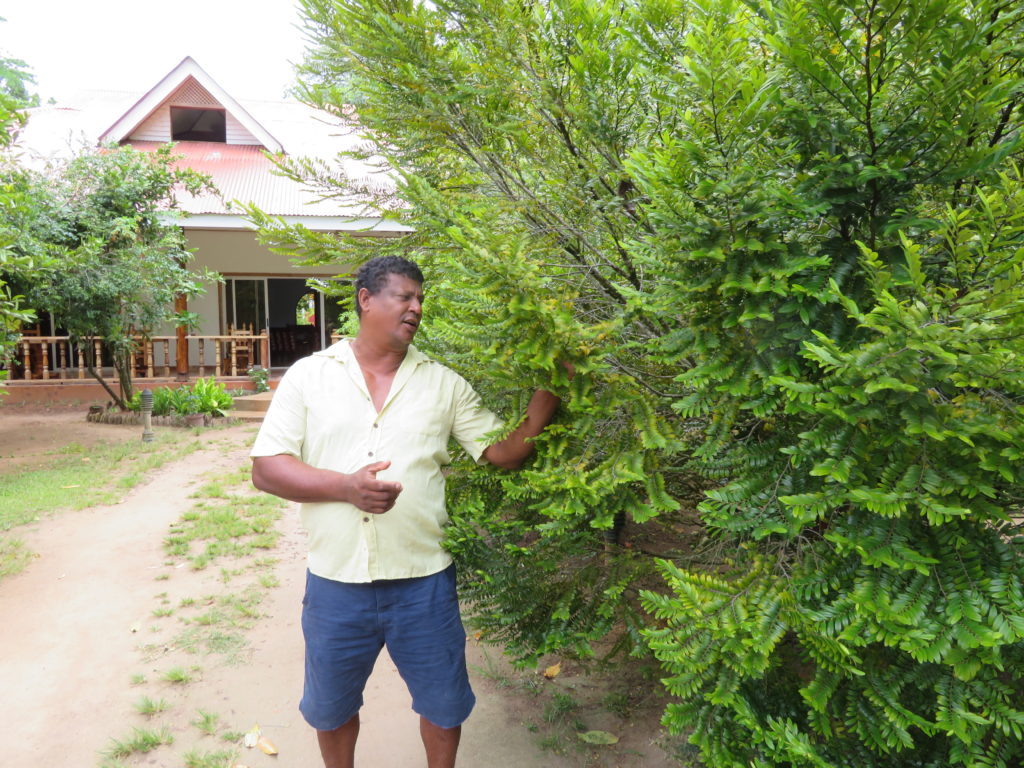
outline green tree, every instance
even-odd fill
[[[195,296],[203,290],[202,282],[217,279],[217,275],[190,271],[186,265],[190,257],[181,228],[174,223],[178,196],[212,190],[207,177],[190,170],[176,167],[172,144],[145,153],[128,147],[109,147],[86,151],[30,180],[35,203],[19,224],[20,237],[13,247],[26,256],[41,254],[51,267],[22,287],[34,306],[51,312],[85,354],[88,370],[107,390],[114,402],[122,406],[133,397],[131,359],[137,345],[136,337],[145,337],[166,323],[194,325],[195,318],[189,314],[181,316],[172,309],[176,295]],[[92,342],[94,338],[102,341],[116,373],[120,390],[115,392],[100,373]]]
[[[664,272],[648,306],[660,313],[685,308],[688,324],[675,351],[691,394],[675,404],[682,416],[708,418],[707,437],[696,456],[720,485],[700,507],[706,525],[738,549],[729,567],[706,574],[663,563],[673,595],[648,594],[647,604],[665,624],[648,634],[670,673],[668,688],[682,700],[670,709],[669,722],[695,728],[693,738],[713,766],[1017,765],[1021,760],[1023,615],[1021,542],[1015,522],[1022,496],[1021,344],[1021,177],[1012,157],[1019,155],[1022,17],[1018,7],[996,3],[844,2],[821,0],[813,3],[708,3],[691,6],[685,43],[648,26],[646,63],[668,102],[689,105],[676,134],[630,159],[660,235],[647,243],[645,263]]]
[[[373,183],[340,175],[323,166],[289,163],[291,172],[333,194],[371,194],[379,208],[414,225],[417,234],[384,244],[370,238],[337,239],[283,226],[253,211],[270,246],[314,262],[352,264],[387,248],[413,254],[426,270],[428,311],[417,342],[470,378],[489,402],[515,424],[525,409],[523,394],[540,385],[564,394],[564,417],[541,437],[538,457],[521,477],[482,472],[459,464],[450,480],[451,544],[464,565],[464,592],[475,605],[479,625],[523,659],[570,650],[584,657],[603,652],[610,632],[617,650],[642,651],[637,588],[658,582],[651,551],[667,555],[687,549],[677,532],[690,519],[678,500],[693,496],[693,473],[679,468],[683,436],[664,396],[675,372],[644,348],[667,330],[664,320],[639,312],[635,298],[654,289],[629,246],[652,232],[625,164],[649,131],[660,130],[648,84],[635,76],[630,43],[615,31],[624,17],[619,3],[566,3],[549,6],[469,1],[453,3],[306,3],[310,34],[319,44],[306,58],[304,98],[344,120],[353,101],[361,122],[376,141],[363,160],[382,155],[398,177],[397,196]],[[579,374],[569,383],[560,361],[573,362]],[[568,55],[567,38],[585,47],[576,58]]]
[[[18,216],[26,204],[23,194],[24,188],[9,152],[25,119],[24,109],[39,100],[28,92],[28,86],[34,79],[24,62],[0,56],[0,165],[4,167],[3,179],[0,183],[0,362],[13,351],[20,327],[34,318],[34,314],[22,304],[23,297],[12,292],[6,278],[17,276],[25,281],[37,267],[37,262],[29,256],[15,254],[10,246],[18,238],[18,230],[3,224]],[[6,370],[0,370],[0,378],[6,377]]]
[[[569,648],[585,656],[608,639],[656,653],[667,672],[668,726],[688,730],[709,766],[1015,766],[1024,758],[1024,572],[1018,522],[1024,495],[1022,357],[1024,214],[1020,159],[1024,8],[1005,2],[640,0],[623,1],[303,0],[311,41],[301,94],[344,119],[353,104],[378,153],[396,169],[397,192],[375,202],[416,227],[416,235],[381,247],[366,238],[333,239],[261,220],[268,243],[299,258],[351,264],[376,247],[410,251],[427,266],[429,313],[423,343],[467,374],[494,404],[540,384],[565,394],[564,412],[523,476],[457,471],[451,479],[452,545],[469,569],[467,591],[481,623],[522,657]],[[297,163],[288,169],[333,194],[376,191],[323,167]],[[560,372],[561,359],[578,367],[571,384]],[[704,489],[697,528],[689,504]]]

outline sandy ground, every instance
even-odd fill
[[[218,564],[199,572],[168,560],[161,545],[169,527],[196,503],[190,495],[213,474],[231,472],[248,463],[247,448],[255,429],[248,425],[204,432],[204,449],[161,469],[116,504],[51,515],[15,532],[37,556],[25,572],[0,581],[0,728],[3,764],[12,768],[96,766],[112,739],[127,739],[134,728],[169,728],[175,743],[125,760],[125,765],[182,766],[186,752],[238,751],[237,766],[315,767],[321,765],[313,734],[295,708],[301,688],[302,654],[299,614],[304,575],[304,537],[291,504],[278,525],[282,535],[273,553],[277,586],[267,590],[256,625],[244,632],[246,647],[234,655],[185,653],[176,643],[182,629],[180,616],[159,617],[160,606],[178,606],[183,599],[212,600],[239,586],[224,579]],[[478,705],[465,727],[459,763],[462,768],[596,766],[674,766],[652,742],[657,734],[649,721],[616,747],[582,749],[571,745],[560,756],[542,748],[537,731],[541,698],[527,695],[504,674],[499,652],[467,641]],[[356,764],[378,768],[402,768],[424,765],[415,714],[402,681],[384,653],[368,685]],[[0,472],[18,471],[45,460],[46,451],[63,443],[139,439],[140,429],[86,423],[79,411],[31,412],[0,410]],[[216,714],[220,731],[243,732],[258,724],[280,753],[273,757],[200,732],[193,724],[199,710]],[[143,696],[168,701],[169,709],[147,720],[133,706]],[[163,674],[175,667],[191,670],[193,681],[183,685],[163,681]],[[589,723],[592,728],[623,729],[624,723]]]

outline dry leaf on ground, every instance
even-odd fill
[[[585,743],[599,745],[612,745],[618,742],[620,738],[606,731],[594,730],[576,734],[578,738]]]
[[[257,723],[249,731],[244,734],[243,739],[243,745],[248,748],[254,748],[261,737],[261,730]]]

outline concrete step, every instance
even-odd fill
[[[273,390],[253,395],[238,396],[234,398],[233,408],[228,415],[232,418],[255,422],[262,421],[273,396]]]
[[[234,398],[234,410],[239,412],[243,411],[265,413],[269,407],[270,402],[273,396],[273,390],[253,395],[238,396]]]
[[[251,422],[262,422],[266,413],[262,411],[240,410],[232,410],[227,412],[228,418]]]

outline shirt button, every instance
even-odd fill
[[[368,523],[370,520],[370,518],[368,517],[364,517],[363,520],[364,522]]]
[[[373,451],[369,451],[368,454],[368,456],[373,456]]]
[[[373,426],[374,430],[375,428],[376,430],[377,426],[375,423]]]

